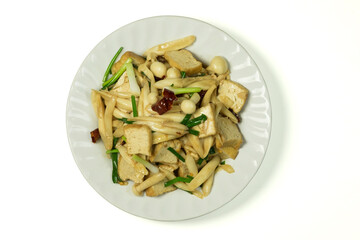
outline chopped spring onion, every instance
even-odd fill
[[[208,155],[204,158],[199,158],[197,162],[198,165],[201,165],[204,160],[207,161],[208,159]]]
[[[186,72],[185,71],[181,71],[181,78],[185,78],[186,76]]]
[[[183,177],[177,177],[164,183],[164,186],[167,187],[174,184],[178,182],[184,182],[188,183],[191,182],[192,178],[186,177],[187,178]]]
[[[109,64],[103,77],[103,80],[101,81],[105,82],[108,78],[108,76],[113,65],[119,55],[123,49],[123,47],[120,47],[120,48],[116,53]]]
[[[128,121],[127,118],[119,118],[117,119],[127,124],[131,124],[135,121]]]
[[[109,154],[115,153],[119,153],[119,150],[117,149],[110,149],[112,150],[107,150],[106,153]]]
[[[190,120],[191,116],[191,114],[186,114],[186,115],[182,121],[181,120],[181,124],[186,125],[189,120]]]
[[[168,150],[172,153],[180,160],[183,162],[185,162],[185,159],[177,152],[176,151],[176,150],[171,147],[168,147],[167,150]]]
[[[198,166],[199,164],[200,166],[205,159],[207,162],[209,155],[214,154],[216,153],[214,147],[211,147],[209,151],[209,152],[205,158],[199,158],[199,160],[197,162]]]
[[[140,89],[135,77],[135,74],[134,69],[132,63],[124,63],[126,70],[129,81],[130,87],[130,91],[137,94],[138,95],[140,95]]]
[[[119,139],[120,138],[114,137],[113,140],[113,146],[114,148],[117,143]]]
[[[159,169],[158,168],[147,161],[136,155],[134,155],[133,154],[132,159],[142,164],[153,173],[158,173],[159,171]]]
[[[187,93],[191,93],[200,92],[202,89],[199,87],[189,87],[181,88],[173,87],[169,86],[171,87],[164,87],[167,89],[173,92],[174,92],[175,95],[183,94]]]
[[[125,72],[126,68],[126,64],[131,63],[132,63],[132,58],[128,58],[125,63],[121,66],[117,73],[109,79],[104,82],[103,82],[102,86],[103,86],[102,88],[103,90],[116,83],[117,81],[124,72]]]
[[[190,128],[200,124],[205,121],[207,120],[207,116],[203,114],[199,115],[201,116],[195,118],[188,121],[185,125]]]
[[[138,115],[136,103],[135,96],[133,95],[131,95],[131,100],[133,113],[133,117],[137,117]]]
[[[215,154],[216,152],[214,147],[211,147],[209,151],[209,156],[211,154]]]
[[[124,135],[120,137],[122,138],[122,139],[125,143],[127,141],[126,137]]]
[[[112,179],[113,183],[123,182],[122,181],[122,180],[119,175],[118,170],[118,153],[111,153],[112,164],[113,166],[112,175]]]
[[[199,136],[199,131],[191,129],[187,130],[190,132],[188,133],[196,136]]]

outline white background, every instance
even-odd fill
[[[240,239],[360,239],[360,139],[360,2],[356,0],[340,1],[304,1],[266,0],[240,1],[152,1],[0,1],[0,62],[2,90],[0,96],[1,115],[0,210],[0,239],[141,239],[193,239],[230,236]],[[223,29],[245,47],[258,65],[268,86],[272,104],[273,118],[272,136],[266,157],[256,176],[246,189],[231,202],[206,216],[181,222],[161,222],[142,219],[125,213],[108,203],[91,188],[81,174],[74,161],[67,141],[65,119],[67,95],[76,72],[83,60],[95,45],[114,30],[130,22],[155,15],[181,15],[200,19]]]

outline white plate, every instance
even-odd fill
[[[245,188],[257,171],[264,157],[270,136],[271,120],[271,110],[269,98],[265,83],[257,66],[242,46],[226,33],[215,27],[204,22],[190,18],[175,16],[159,16],[144,19],[134,22],[120,28],[101,41],[87,56],[77,72],[70,90],[67,105],[66,119],[69,144],[76,162],[81,172],[91,186],[102,196],[113,205],[131,214],[150,219],[170,221],[188,219],[203,215],[217,209],[231,200]],[[108,63],[120,46],[124,46],[124,51],[130,50],[140,54],[150,47],[168,41],[183,37],[188,35],[193,35],[197,37],[196,42],[188,48],[200,59],[207,63],[215,56],[220,55],[225,57],[230,64],[231,78],[249,88],[250,96],[244,110],[241,114],[242,120],[240,127],[246,142],[241,149],[236,160],[225,161],[233,166],[235,173],[231,174],[222,171],[217,174],[211,194],[204,199],[200,199],[186,192],[178,190],[155,198],[134,196],[131,190],[131,184],[124,186],[113,184],[111,179],[112,163],[107,157],[102,143],[92,144],[89,133],[98,126],[90,101],[90,95],[91,89],[99,89],[101,85],[101,80]]]

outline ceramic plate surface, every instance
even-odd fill
[[[271,107],[267,89],[265,83],[257,66],[244,48],[231,37],[220,29],[201,21],[185,17],[171,16],[160,16],[140,20],[124,26],[112,33],[99,43],[89,54],[81,65],[75,77],[68,96],[66,119],[68,139],[75,160],[81,172],[91,186],[102,196],[113,205],[133,215],[150,219],[168,221],[182,220],[197,217],[210,212],[222,206],[231,200],[245,188],[257,171],[264,157],[269,142],[271,125]],[[245,143],[240,150],[236,160],[226,160],[227,164],[233,165],[235,173],[231,174],[221,171],[216,174],[213,188],[211,194],[204,199],[200,199],[184,191],[178,190],[155,198],[134,196],[131,189],[132,184],[125,186],[113,184],[111,179],[112,165],[111,160],[106,157],[104,147],[101,141],[96,144],[91,143],[90,132],[97,127],[97,120],[91,105],[90,96],[91,89],[99,89],[101,85],[101,80],[109,62],[120,46],[124,46],[124,51],[132,51],[141,54],[149,48],[158,44],[183,37],[188,35],[196,35],[196,42],[188,48],[201,60],[207,64],[215,56],[224,56],[230,63],[231,79],[240,83],[249,89],[250,93],[247,104],[241,113],[242,120],[239,126],[244,136]]]

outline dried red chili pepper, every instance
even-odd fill
[[[152,110],[155,111],[160,115],[161,115],[170,110],[174,101],[177,99],[174,93],[174,92],[171,91],[165,88],[164,87],[163,94],[163,98],[158,101],[158,102],[152,105]]]
[[[91,138],[93,143],[97,143],[96,142],[100,137],[99,129],[98,128],[90,132]]]

